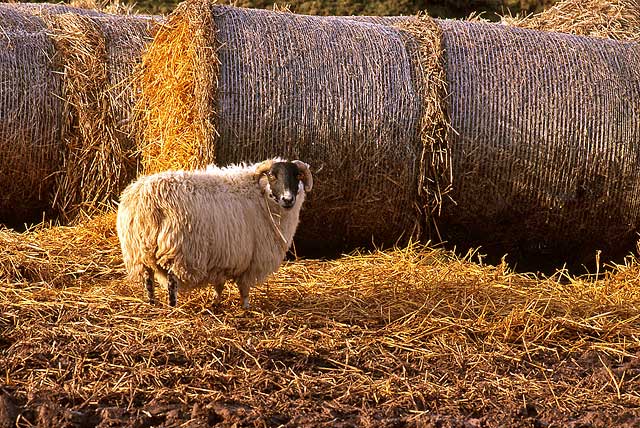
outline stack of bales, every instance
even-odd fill
[[[12,225],[35,221],[45,212],[58,215],[68,221],[81,210],[90,211],[107,202],[135,175],[136,165],[134,139],[130,137],[130,118],[134,101],[130,80],[140,59],[142,48],[150,36],[151,18],[143,16],[121,16],[61,5],[6,3],[0,5],[0,27],[4,30],[0,48],[0,119],[0,187],[3,191],[0,207],[0,222]]]
[[[206,2],[188,1],[176,10],[149,49],[144,74],[152,75],[155,82],[169,81],[181,64],[191,64],[194,71],[180,79],[180,87],[187,89],[193,116],[177,127],[144,120],[146,153],[143,160],[149,171],[171,167],[200,167],[201,151],[221,164],[256,160],[275,155],[302,158],[314,167],[318,184],[307,205],[297,237],[298,249],[321,248],[347,249],[372,242],[388,246],[414,235],[447,239],[456,244],[481,245],[491,251],[579,258],[602,248],[608,255],[628,250],[640,223],[640,45],[480,22],[434,21],[424,18],[324,18],[220,6]],[[192,52],[208,56],[205,71],[193,55],[161,71],[153,54],[174,43],[186,26],[199,36],[187,40],[183,47],[171,46],[175,52]],[[192,148],[164,163],[156,163],[163,142],[185,130],[184,123],[197,127],[197,152]],[[180,103],[167,101],[168,90],[141,88],[146,111]],[[197,75],[200,82],[185,82]]]
[[[640,141],[640,55],[637,40],[637,5],[631,0],[609,2],[616,7],[596,9],[603,15],[618,14],[601,25],[559,28],[579,34],[610,36],[613,40],[538,31],[560,23],[543,14],[514,22],[523,28],[479,22],[433,20],[425,16],[373,18],[315,17],[221,6],[209,1],[190,0],[182,4],[158,29],[142,60],[139,98],[130,83],[150,31],[150,17],[120,16],[53,5],[0,4],[0,24],[5,35],[0,52],[0,145],[4,151],[0,161],[0,222],[22,222],[46,209],[70,220],[79,210],[91,210],[112,199],[137,172],[136,142],[145,172],[256,160],[277,155],[303,159],[313,166],[317,184],[306,206],[296,241],[298,250],[344,250],[367,244],[391,245],[413,237],[444,239],[456,244],[480,245],[499,254],[591,256],[599,248],[609,255],[629,249],[639,225]],[[558,6],[557,16],[577,2],[570,0]],[[135,109],[137,122],[134,130],[130,120]]]

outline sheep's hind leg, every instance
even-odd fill
[[[243,279],[240,279],[236,281],[237,283],[238,289],[240,293],[242,306],[245,309],[249,309],[250,305],[249,298],[249,291],[251,287],[251,282]]]
[[[149,304],[154,305],[155,303],[155,291],[154,278],[154,274],[153,270],[149,268],[145,268],[143,275],[144,282],[147,293]]]
[[[177,303],[178,283],[178,279],[173,273],[169,272],[167,276],[168,298],[169,306],[175,307]]]

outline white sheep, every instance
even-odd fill
[[[185,287],[189,288],[213,284],[216,292],[216,302],[220,302],[225,280],[234,279],[241,294],[242,307],[249,308],[249,288],[264,281],[268,275],[277,270],[292,242],[299,220],[300,211],[306,193],[312,189],[313,181],[308,164],[298,160],[289,162],[276,158],[252,165],[233,165],[223,168],[214,167],[193,171],[168,171],[141,177],[132,183],[122,192],[117,217],[117,230],[121,245],[124,263],[131,279],[145,283],[150,303],[154,304],[154,279],[167,285],[170,306],[176,306],[178,289]]]

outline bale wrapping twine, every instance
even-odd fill
[[[497,253],[509,252],[521,258],[531,255],[552,255],[569,259],[593,261],[596,249],[603,250],[608,257],[633,249],[639,224],[640,186],[640,44],[529,30],[479,22],[441,21],[449,95],[447,99],[453,131],[448,134],[453,166],[453,204],[445,201],[440,222],[451,241],[478,244]]]
[[[179,7],[160,31],[145,55],[143,74],[155,74],[155,82],[172,82],[159,88],[153,84],[141,89],[147,107],[157,95],[157,106],[180,106],[179,100],[206,99],[207,118],[196,112],[191,116],[212,126],[197,127],[208,150],[214,150],[217,164],[257,161],[275,156],[303,160],[311,164],[316,184],[306,203],[296,241],[298,249],[327,251],[371,244],[390,245],[418,234],[422,225],[424,205],[418,194],[430,194],[424,199],[438,200],[448,187],[445,179],[436,182],[421,178],[421,172],[448,168],[436,164],[441,148],[435,136],[444,131],[441,101],[431,99],[442,93],[422,71],[430,62],[439,63],[443,58],[436,52],[425,52],[417,41],[408,47],[407,39],[419,32],[439,45],[439,30],[429,18],[418,19],[407,29],[346,20],[219,6],[206,2],[188,1]],[[167,45],[182,38],[184,21],[193,27],[194,17],[207,26],[199,30],[182,51],[197,50],[191,45],[196,39],[205,42],[199,49],[219,64],[204,87],[213,92],[196,92],[196,83],[173,80],[174,67],[166,67],[168,74],[157,75],[163,71],[158,65],[165,58],[155,53],[166,51]],[[188,148],[185,157],[160,165],[152,155],[147,155],[142,163],[155,165],[149,170],[203,166],[196,149]],[[172,123],[155,123],[152,118],[141,122],[148,135],[191,133],[189,126],[171,129]],[[147,138],[143,144],[161,150],[162,138]],[[175,86],[186,88],[185,93],[168,91]],[[171,117],[171,111],[167,111],[153,116]],[[194,59],[186,59],[184,66],[190,67]],[[207,67],[211,64],[196,63],[195,67]]]
[[[151,18],[144,16],[120,16],[60,5],[8,3],[0,5],[0,26],[3,30],[0,64],[0,96],[6,100],[1,103],[0,128],[0,188],[4,190],[0,204],[0,223],[15,225],[40,220],[43,214],[69,221],[81,211],[92,212],[111,201],[136,174],[135,140],[129,136],[131,129],[130,119],[133,106],[133,93],[130,80],[141,55],[142,48],[150,36]]]

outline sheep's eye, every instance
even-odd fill
[[[299,173],[297,176],[297,178],[300,182],[301,181],[305,178],[304,177],[303,173]]]

